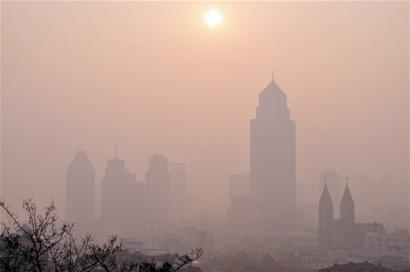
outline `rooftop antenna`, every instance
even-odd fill
[[[272,82],[274,79],[274,69],[272,67],[272,76],[271,74],[272,78]]]
[[[118,148],[117,144],[115,144],[115,148],[114,152],[115,158],[118,158]]]

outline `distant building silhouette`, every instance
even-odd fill
[[[290,119],[289,112],[287,105],[287,97],[272,78],[272,81],[264,88],[259,97],[259,104],[256,110],[256,117],[250,121],[250,182],[251,196],[256,205],[256,208],[260,219],[264,221],[270,221],[276,224],[288,224],[293,217],[295,207],[296,173],[295,126],[295,122]]]
[[[170,206],[169,216],[171,221],[177,222],[185,218],[187,209],[188,202],[187,185],[187,178],[186,167],[185,163],[169,162],[169,175],[170,197],[170,203],[169,208]]]
[[[324,186],[326,182],[331,198],[334,199],[339,199],[341,198],[342,186],[342,181],[340,175],[333,169],[325,169],[327,170],[323,171],[319,178],[318,196],[319,195],[320,196],[324,187]],[[336,217],[340,217],[339,212],[340,208],[339,206],[339,202],[333,203],[334,205],[334,214]]]
[[[359,263],[349,262],[345,264],[335,264],[331,267],[325,268],[318,270],[318,272],[391,272],[392,270],[381,265],[381,263],[377,264],[373,264],[366,261]]]
[[[318,239],[319,247],[323,249],[328,249],[332,248],[332,233],[333,217],[334,219],[333,212],[333,202],[329,192],[327,184],[325,183],[324,187],[319,203],[319,214],[318,235]]]
[[[146,174],[146,204],[147,220],[150,227],[153,231],[160,230],[168,221],[169,212],[170,194],[170,175],[168,165],[168,159],[164,156],[160,154],[155,154],[150,158],[148,170]]]
[[[74,157],[67,168],[66,179],[66,220],[71,223],[75,223],[75,229],[81,233],[84,232],[90,232],[94,223],[94,200],[95,172],[94,167],[84,150],[79,150]]]
[[[229,178],[229,186],[230,200],[234,199],[235,197],[242,196],[249,196],[250,192],[250,186],[249,173],[244,173],[240,174],[231,174]]]
[[[239,234],[247,235],[252,234],[255,230],[256,225],[254,221],[255,217],[253,213],[254,211],[254,207],[251,199],[249,196],[239,195],[232,198],[230,202],[230,206],[226,212],[226,217],[229,231],[232,233]]]
[[[383,224],[379,223],[355,223],[355,205],[348,184],[346,184],[345,190],[340,203],[340,219],[334,219],[333,212],[333,203],[326,183],[319,202],[319,224],[318,231],[319,247],[324,250],[337,249],[349,250],[354,249],[363,248],[365,233],[380,233],[384,235],[385,231]]]
[[[355,222],[355,207],[354,203],[348,184],[346,184],[345,190],[342,197],[340,205],[340,220],[343,222],[350,224],[354,224]]]
[[[137,232],[142,231],[144,219],[144,184],[141,182],[136,182],[135,175],[130,173],[125,166],[124,160],[120,160],[115,153],[114,159],[109,160],[105,169],[105,174],[102,180],[101,213],[101,222],[104,226],[106,233],[118,235],[122,237],[135,237]]]
[[[229,230],[233,233],[246,234],[250,233],[255,229],[251,228],[254,226],[253,218],[254,206],[250,197],[250,192],[249,185],[250,187],[249,173],[244,173],[240,174],[230,174],[229,180],[230,206],[226,212],[226,216]]]

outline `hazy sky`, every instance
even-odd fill
[[[389,172],[390,180],[384,186],[386,191],[403,192],[398,198],[405,199],[408,191],[402,189],[408,183],[409,123],[409,7],[407,2],[261,2],[257,3],[152,2],[2,2],[2,100],[3,164],[3,193],[14,200],[30,196],[43,203],[53,198],[63,209],[66,166],[80,146],[85,148],[93,162],[100,182],[107,159],[113,157],[114,145],[118,143],[119,155],[140,181],[144,178],[149,156],[157,152],[164,153],[172,161],[187,162],[190,189],[210,211],[223,214],[228,196],[227,187],[229,174],[248,171],[249,139],[249,120],[254,117],[259,93],[269,82],[274,68],[275,80],[287,95],[291,116],[297,127],[297,164],[298,204],[314,203],[317,197],[318,177],[325,168],[333,167],[341,174],[351,176],[352,193],[363,197],[365,192],[373,193],[375,186]],[[203,13],[210,7],[217,7],[224,15],[223,25],[213,29],[203,24]]]

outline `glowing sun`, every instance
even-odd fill
[[[207,11],[204,16],[204,20],[207,25],[211,27],[215,27],[221,24],[223,17],[219,10],[215,9],[211,9]]]

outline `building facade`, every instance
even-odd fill
[[[179,222],[187,217],[188,196],[187,189],[187,180],[186,163],[171,162],[168,164],[169,172],[169,189],[170,193],[169,214],[169,219],[173,222]]]
[[[149,167],[146,173],[146,213],[147,211],[146,217],[152,231],[160,231],[168,221],[169,217],[170,193],[170,176],[168,164],[168,159],[164,156],[160,154],[154,154],[149,161]]]
[[[94,200],[95,172],[94,167],[85,151],[80,149],[74,156],[67,169],[66,176],[66,220],[70,223],[75,223],[75,230],[81,233],[90,232],[94,223]]]
[[[365,251],[374,256],[385,256],[400,257],[408,260],[409,252],[409,248],[410,242],[408,230],[404,229],[402,230],[397,230],[392,233],[378,233],[370,232],[365,234],[364,241],[364,247]]]
[[[363,249],[364,247],[365,234],[370,232],[375,233],[384,234],[385,232],[384,226],[380,223],[355,223],[355,205],[348,185],[347,183],[340,204],[340,219],[335,219],[333,215],[333,202],[328,189],[327,184],[325,184],[319,203],[319,218],[318,231],[319,247],[324,250],[341,250]]]
[[[259,97],[259,104],[256,110],[256,117],[250,121],[250,187],[251,197],[254,203],[259,220],[276,224],[288,225],[293,218],[295,206],[296,177],[295,122],[289,118],[291,117],[287,105],[287,97],[272,78],[272,81],[264,88]]]
[[[141,233],[143,228],[144,216],[144,183],[136,181],[135,175],[130,173],[126,167],[124,160],[119,159],[116,154],[114,158],[108,161],[105,170],[105,174],[102,180],[101,209],[101,222],[104,227],[106,233],[110,235],[118,235],[121,237],[135,237],[139,233]]]

